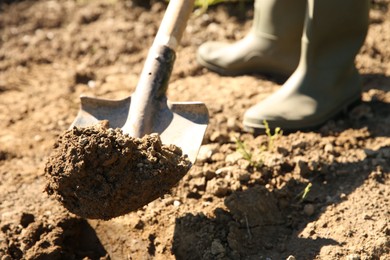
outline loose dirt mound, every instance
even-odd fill
[[[63,211],[53,215],[48,212],[42,215],[36,215],[25,212],[18,214],[12,216],[12,222],[5,223],[1,227],[2,234],[0,234],[0,255],[5,259],[82,259],[86,257],[89,259],[110,259],[105,255],[107,254],[97,237],[94,231],[88,224],[86,220],[73,217]]]
[[[142,138],[133,138],[122,133],[121,129],[108,128],[107,122],[95,126],[83,128],[74,128],[65,132],[56,142],[54,151],[48,161],[45,170],[48,181],[46,189],[47,193],[54,196],[58,200],[71,212],[85,218],[98,219],[108,219],[120,216],[138,209],[166,193],[186,174],[191,165],[190,161],[183,155],[181,149],[173,145],[163,145],[160,138],[157,134],[147,135]]]

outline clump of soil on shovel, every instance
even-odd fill
[[[71,212],[84,218],[99,219],[107,220],[133,211],[156,199],[169,191],[186,173],[192,164],[187,157],[182,155],[181,149],[173,145],[163,145],[158,134],[147,135],[142,138],[134,138],[124,134],[121,129],[108,128],[108,123],[106,122],[91,127],[70,129],[60,136],[54,146],[54,150],[49,158],[45,168],[48,183],[45,190],[48,194],[53,196],[58,200]]]

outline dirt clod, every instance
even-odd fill
[[[184,176],[191,166],[190,162],[182,153],[181,149],[173,145],[166,146],[161,143],[160,137],[156,134],[147,135],[142,138],[134,138],[124,134],[121,129],[107,128],[106,122],[94,126],[83,128],[74,127],[60,136],[55,144],[53,153],[49,158],[45,168],[48,183],[45,190],[63,204],[69,211],[82,217],[94,219],[109,219],[120,216],[138,209],[166,193]]]

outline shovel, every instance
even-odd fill
[[[208,124],[208,110],[203,102],[171,102],[167,100],[166,91],[175,60],[175,51],[179,44],[188,19],[193,9],[194,0],[171,0],[165,13],[163,19],[148,55],[135,91],[132,96],[119,100],[110,100],[91,97],[81,96],[81,107],[76,118],[71,126],[84,127],[93,125],[102,120],[108,120],[111,128],[121,128],[123,132],[133,137],[142,137],[147,134],[156,133],[160,135],[163,144],[173,144],[181,148],[184,154],[194,163]]]

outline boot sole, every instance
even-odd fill
[[[252,74],[265,75],[274,78],[278,81],[284,81],[294,72],[288,73],[281,73],[270,71],[262,70],[262,71],[251,69],[244,69],[233,71],[229,71],[213,64],[208,62],[203,59],[198,55],[195,57],[197,58],[197,62],[202,66],[222,76],[232,76],[230,77],[248,75]]]
[[[349,111],[354,107],[362,103],[360,95],[357,99],[355,96],[355,98],[343,105],[340,109],[336,109],[329,114],[329,116],[323,118],[327,119],[321,120],[317,120],[317,122],[309,124],[302,126],[302,121],[300,126],[296,125],[299,123],[295,123],[288,126],[284,125],[274,126],[269,126],[270,129],[274,131],[276,127],[280,127],[284,133],[290,133],[298,131],[311,131],[316,130],[323,125],[328,121],[340,115],[348,114]],[[243,130],[256,136],[258,135],[265,134],[266,129],[265,125],[261,124],[247,123],[244,119],[243,124]]]

